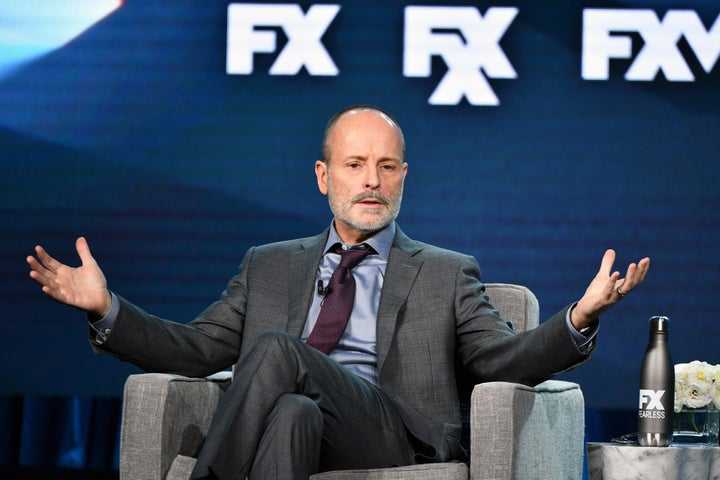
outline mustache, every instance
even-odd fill
[[[377,200],[386,205],[390,204],[390,199],[384,195],[378,192],[372,191],[364,192],[359,194],[352,198],[352,202],[355,203],[361,202],[368,199]]]

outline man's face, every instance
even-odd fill
[[[407,170],[407,164],[403,162],[403,149],[399,131],[377,111],[363,111],[348,112],[339,119],[331,131],[328,142],[331,157],[328,162],[316,161],[316,173],[320,191],[328,196],[331,209],[335,217],[335,227],[343,241],[358,244],[389,224],[398,216],[402,198],[404,180]]]

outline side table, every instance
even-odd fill
[[[689,444],[675,444],[668,447],[645,447],[615,443],[596,443],[588,442],[587,447],[588,480],[710,480],[720,478],[720,447]]]

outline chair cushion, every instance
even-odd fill
[[[468,468],[466,464],[462,463],[434,463],[384,469],[348,470],[326,472],[310,476],[312,480],[468,480]]]
[[[196,463],[196,459],[194,458],[182,455],[177,455],[173,461],[169,470],[166,480],[188,480]]]
[[[310,480],[468,480],[468,466],[463,463],[437,463],[433,464],[417,465],[387,469],[348,470],[328,472],[312,475]],[[195,458],[179,455],[174,460],[168,473],[167,480],[188,480],[196,462]]]

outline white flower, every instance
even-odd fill
[[[714,387],[712,390],[712,401],[715,408],[716,409],[720,410],[720,364],[716,365],[712,368],[712,373],[714,384],[713,382]]]
[[[716,382],[720,376],[720,365],[711,365],[706,362],[701,362],[696,360],[686,364],[677,364],[675,367],[675,411],[678,412],[684,406],[691,408],[698,408],[703,407],[713,402],[716,406],[720,404],[720,393],[718,389],[720,382]]]
[[[685,396],[688,382],[687,377],[688,363],[682,363],[680,364],[675,364],[674,368],[675,372],[675,385],[674,408],[675,413],[680,412],[685,403]]]

